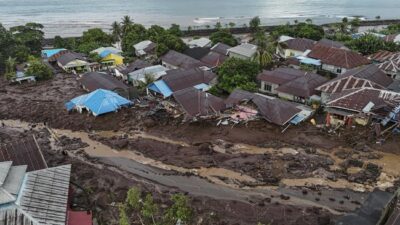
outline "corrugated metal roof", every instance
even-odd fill
[[[265,70],[260,73],[257,77],[258,80],[276,84],[280,85],[286,83],[304,75],[308,73],[305,71],[295,69],[291,68],[277,68],[276,70],[270,71]]]
[[[26,173],[27,167],[26,165],[21,165],[23,166],[12,166],[4,183],[2,187],[8,192],[13,195],[17,196],[19,192],[24,178]]]
[[[14,202],[17,199],[7,191],[1,187],[0,188],[0,206],[6,204]]]
[[[7,176],[12,165],[12,161],[6,161],[4,162],[0,162],[0,187],[2,186]]]
[[[282,47],[283,47],[286,49],[290,49],[299,51],[303,52],[307,50],[309,50],[313,48],[316,42],[316,41],[310,39],[304,38],[293,38],[295,39],[290,39],[280,43]]]
[[[169,87],[163,80],[159,80],[154,82],[148,86],[148,89],[161,94],[165,97],[167,97],[171,96],[173,92],[172,91]]]
[[[293,95],[299,97],[307,98],[317,93],[315,89],[319,86],[327,82],[329,80],[328,79],[324,77],[317,74],[311,73],[306,73],[306,74],[279,86],[276,90],[276,91]]]
[[[255,45],[247,43],[243,43],[243,44],[233,47],[229,49],[228,50],[228,54],[231,52],[247,57],[251,58],[252,57],[256,54],[257,50],[258,47]]]
[[[177,67],[184,69],[189,69],[202,67],[207,65],[206,64],[198,60],[184,54],[171,50],[168,53],[161,57],[162,61]]]
[[[197,69],[183,70],[171,70],[167,71],[167,75],[165,75],[162,79],[169,87],[173,92],[185,89],[203,83],[208,84],[218,76],[212,72],[199,69],[195,68]]]
[[[17,201],[17,203],[24,211],[41,224],[45,225],[49,224],[54,225],[65,225],[66,221],[67,207],[70,177],[71,173],[71,164],[57,167],[45,169],[27,173],[26,178],[23,184],[23,189]]]
[[[19,208],[15,206],[10,208],[0,209],[0,224],[5,225],[39,225],[36,221],[20,209]]]

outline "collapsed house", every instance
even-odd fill
[[[97,67],[99,63],[90,63],[83,54],[73,52],[69,52],[69,51],[62,54],[59,54],[63,52],[64,51],[60,52],[56,59],[57,65],[66,72],[69,73],[81,73],[91,71],[93,66]],[[53,55],[54,58],[57,55]]]
[[[325,109],[327,112],[327,125],[350,125],[354,124],[365,125],[372,121],[379,123],[383,126],[385,126],[390,123],[398,124],[400,121],[400,93],[393,92],[369,87],[365,87],[363,88],[347,90],[337,94],[332,95],[329,102],[327,102]]]
[[[81,113],[85,110],[91,113],[92,115],[97,116],[108,113],[117,111],[123,107],[128,107],[134,104],[127,99],[122,97],[114,92],[107,90],[102,89],[98,89],[90,93],[79,96],[66,103],[65,106],[68,111],[70,111],[74,109]]]
[[[213,69],[220,66],[228,57],[228,50],[233,47],[222,43],[217,43],[211,48],[207,55],[204,56],[199,60],[206,64],[209,68]]]
[[[283,58],[287,58],[304,55],[305,53],[313,48],[316,43],[316,41],[310,39],[304,38],[300,38],[282,37],[282,41],[278,43],[276,51],[276,54]]]
[[[161,94],[165,98],[170,97],[173,93],[190,87],[194,87],[199,90],[206,91],[210,89],[217,81],[217,75],[212,72],[202,70],[197,68],[193,69],[185,70],[171,70],[167,71],[167,74],[163,76],[160,80],[156,81],[149,85],[147,89],[148,93],[151,92],[157,94]]]
[[[231,119],[238,121],[253,119],[260,117],[271,123],[281,126],[292,124],[298,124],[303,121],[309,118],[313,112],[312,110],[302,105],[299,105],[295,103],[288,102],[275,98],[258,94],[256,94],[241,90],[236,90],[231,93],[227,100],[225,102],[228,108],[232,108]]]
[[[161,78],[163,76],[167,74],[168,68],[165,67],[161,65],[153,65],[155,66],[151,66],[140,69],[132,72],[128,74],[128,82],[132,84],[134,85],[132,86],[138,86],[142,83],[146,83],[146,81],[149,77],[152,80],[157,80]]]
[[[152,66],[153,65],[148,62],[140,59],[138,59],[128,65],[120,65],[115,68],[114,69],[114,73],[116,77],[119,77],[123,79],[124,80],[128,80],[128,74],[137,70]]]
[[[375,65],[371,64],[354,69],[350,70],[334,79],[316,88],[321,94],[322,103],[325,103],[329,101],[332,94],[335,94],[354,89],[365,88],[385,89],[389,87],[393,83],[393,79],[389,77],[381,70]]]
[[[145,41],[140,42],[134,45],[135,53],[136,56],[141,57],[147,57],[151,56],[155,54],[155,50],[157,45],[156,44],[149,40],[145,40]]]

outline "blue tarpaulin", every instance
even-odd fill
[[[96,116],[111,112],[114,112],[124,106],[128,106],[133,104],[132,102],[126,99],[111,91],[106,90],[102,89],[97,89],[97,90],[85,95],[80,96],[73,99],[69,102],[65,104],[66,109],[69,111],[75,108],[85,108],[91,112],[95,116]]]
[[[173,93],[169,86],[162,80],[159,80],[154,82],[148,86],[148,89],[163,95],[164,97],[168,97],[172,95]]]
[[[210,86],[204,83],[200,83],[202,84],[195,85],[194,88],[195,88],[202,91],[206,91],[210,89]]]
[[[297,58],[300,62],[300,63],[304,64],[317,66],[321,66],[321,61],[319,60],[314,59],[302,56],[298,56]]]
[[[42,52],[42,56],[43,55],[49,58],[58,53],[67,49],[61,48],[59,49],[52,49],[42,50],[41,54]]]
[[[105,50],[98,55],[102,58],[103,58],[107,57],[110,53],[111,54],[113,53],[109,50]]]

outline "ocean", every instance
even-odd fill
[[[7,27],[23,24],[29,22],[38,22],[45,26],[46,37],[52,37],[56,35],[67,36],[80,36],[85,29],[96,27],[108,30],[112,21],[119,21],[124,15],[128,15],[136,22],[149,26],[153,24],[168,26],[173,23],[179,24],[183,27],[191,26],[195,28],[199,28],[213,25],[219,20],[223,25],[232,22],[238,26],[242,26],[255,16],[260,16],[263,25],[284,24],[295,20],[304,21],[309,17],[316,24],[338,21],[345,17],[359,16],[365,19],[373,19],[378,15],[383,19],[396,19],[400,17],[400,0],[275,0],[0,0],[0,23]]]

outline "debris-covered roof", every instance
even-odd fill
[[[0,144],[0,162],[7,161],[13,161],[13,165],[17,166],[18,165],[27,165],[27,171],[31,171],[36,170],[48,168],[41,151],[35,141],[33,137],[29,138],[21,139],[17,141],[5,144]]]
[[[84,74],[80,80],[79,80],[81,84],[86,90],[90,92],[94,91],[98,89],[114,90],[118,89],[127,90],[128,86],[121,81],[112,76],[108,74],[96,72],[90,72],[85,74]]]
[[[311,52],[306,56],[308,57],[318,59],[324,64],[331,65],[343,68],[350,69],[365,65],[370,63],[370,60],[359,54],[355,52],[343,49],[336,48],[332,47],[323,46],[323,45],[318,44],[313,47]]]
[[[161,57],[162,61],[177,67],[184,69],[189,69],[202,67],[207,65],[206,64],[198,60],[184,54],[177,52],[173,50],[170,50],[168,53]]]
[[[225,105],[224,100],[211,94],[201,91],[193,87],[191,87],[176,92],[172,95],[175,99],[182,107],[189,117],[206,116],[216,115],[218,113],[222,110],[225,109]]]
[[[306,73],[305,75],[297,77],[297,78],[279,86],[276,90],[276,91],[289,94],[300,97],[307,98],[312,96],[316,94],[316,88],[325,83],[329,80],[328,79],[320,75],[312,73]]]
[[[167,71],[167,75],[163,76],[162,80],[168,85],[173,92],[188,88],[188,87],[192,87],[202,83],[207,84],[208,84],[218,76],[212,72],[208,71],[200,70],[202,69],[194,68],[196,69],[184,70],[171,70]]]
[[[367,87],[373,87],[379,89],[383,89],[389,86],[393,81],[393,79],[389,77],[381,70],[375,65],[371,64],[350,70],[325,84],[324,84],[317,88],[317,90],[329,93],[337,93],[341,92],[345,90],[355,89]]]
[[[292,38],[294,39],[290,39],[283,42],[281,42],[281,46],[282,46],[287,49],[290,49],[299,51],[304,52],[307,50],[311,50],[314,46],[316,42],[316,41],[310,39],[304,38]]]
[[[283,68],[278,68],[274,70],[270,71],[266,70],[263,70],[257,77],[258,80],[280,85],[284,84],[297,78],[303,76],[309,72],[291,68],[285,68],[281,67]]]

